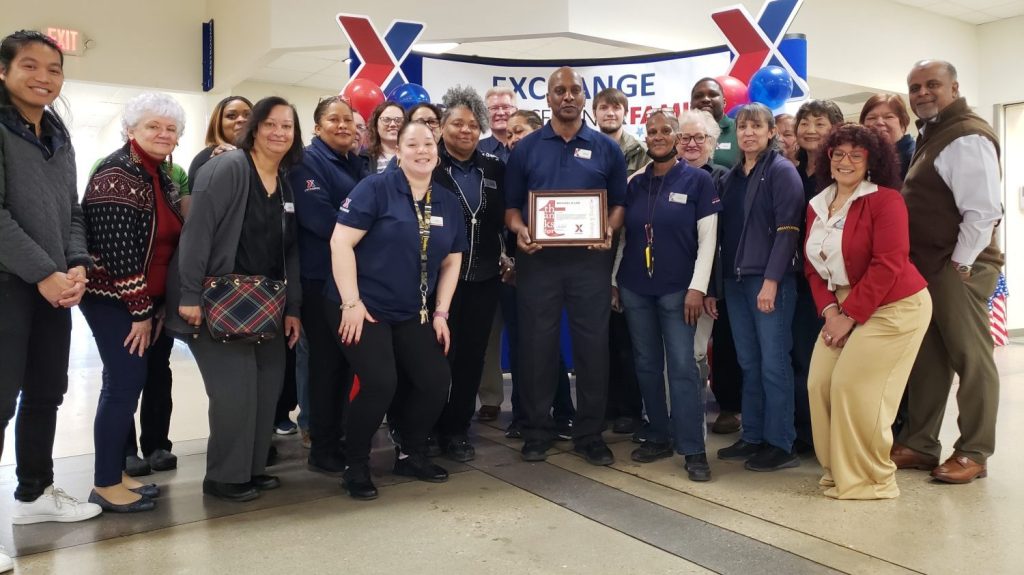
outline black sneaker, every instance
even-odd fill
[[[426,453],[427,457],[436,457],[442,455],[443,451],[437,440],[436,436],[432,434],[427,437]]]
[[[177,465],[177,457],[172,453],[167,450],[161,449],[157,449],[145,458],[153,471],[164,471],[176,469]]]
[[[445,445],[444,451],[448,458],[458,462],[467,462],[475,459],[475,449],[464,434],[459,436],[454,436],[448,439]]]
[[[649,463],[661,459],[671,457],[673,454],[672,444],[669,442],[660,442],[646,441],[639,447],[633,450],[631,454],[631,460],[642,463]]]
[[[152,474],[152,469],[150,463],[144,459],[140,458],[136,453],[125,457],[125,466],[124,473],[130,477],[135,477],[144,476]]]
[[[328,453],[327,455],[315,454],[311,452],[307,459],[307,466],[309,470],[330,476],[337,477],[341,476],[346,469],[346,463],[343,455],[339,453]]]
[[[519,423],[515,421],[510,423],[505,432],[505,437],[511,439],[522,439],[522,434],[521,427]]]
[[[555,421],[555,435],[558,441],[572,441],[573,425],[571,420]]]
[[[611,451],[603,440],[597,439],[574,447],[575,452],[583,455],[586,461],[592,465],[605,466],[612,464],[614,461],[614,457]]]
[[[649,421],[643,421],[639,429],[634,432],[631,439],[633,443],[642,444],[648,440],[648,436],[650,424]]]
[[[711,480],[711,470],[707,458],[706,453],[698,453],[700,454],[687,455],[683,457],[685,461],[684,466],[690,480],[697,482],[703,482]]]
[[[789,452],[772,445],[769,445],[759,453],[747,460],[744,467],[748,470],[754,471],[767,472],[796,467],[800,466],[800,459],[795,453]]]
[[[730,446],[725,448],[719,449],[717,453],[718,458],[724,460],[746,460],[755,455],[763,449],[762,444],[755,444],[747,442],[741,439]]]
[[[364,464],[350,465],[344,472],[341,484],[342,488],[348,491],[349,495],[353,498],[359,500],[372,500],[378,497],[378,491],[372,481],[368,465]]]
[[[536,462],[545,461],[547,456],[546,453],[551,446],[549,441],[539,440],[528,440],[524,442],[521,452],[523,460],[529,462]]]
[[[448,472],[443,468],[437,465],[433,464],[425,454],[411,454],[407,457],[403,458],[396,457],[393,473],[397,475],[415,478],[422,481],[437,483],[441,483],[448,480]]]

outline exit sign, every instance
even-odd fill
[[[56,27],[48,27],[45,34],[56,41],[66,55],[81,56],[84,54],[86,46],[86,40],[80,32],[72,29]]]

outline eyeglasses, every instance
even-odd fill
[[[422,124],[434,129],[438,128],[440,126],[440,122],[435,119],[424,119],[423,118],[419,119],[413,120],[414,122]]]
[[[691,135],[681,134],[679,137],[679,142],[682,144],[686,144],[691,141],[699,145],[705,143],[707,136],[703,134]]]
[[[487,110],[492,113],[499,112],[512,112],[516,110],[515,106],[507,105],[496,105],[487,107]]]
[[[831,160],[837,163],[842,162],[842,159],[849,158],[852,163],[857,164],[864,162],[867,158],[867,154],[865,152],[855,151],[847,153],[847,152],[837,149],[831,149],[829,152],[829,156]]]
[[[398,117],[399,118],[391,117],[380,117],[379,120],[382,123],[386,125],[392,125],[401,126],[404,122],[404,118]]]

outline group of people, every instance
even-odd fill
[[[378,497],[369,466],[371,440],[386,417],[395,446],[394,473],[436,483],[448,479],[432,454],[469,462],[476,454],[468,435],[482,381],[493,381],[496,325],[504,324],[509,337],[513,417],[507,436],[523,438],[522,459],[542,462],[553,441],[567,438],[589,463],[608,466],[615,458],[602,437],[608,421],[640,442],[631,459],[645,463],[679,454],[691,481],[710,480],[705,423],[708,379],[721,411],[711,431],[742,434],[716,456],[762,472],[798,466],[800,452],[815,450],[830,498],[895,498],[897,468],[929,469],[936,480],[961,484],[983,476],[992,451],[999,389],[984,306],[1003,261],[992,232],[1000,217],[998,143],[990,127],[960,98],[955,67],[943,61],[919,61],[908,74],[909,102],[918,119],[916,150],[902,98],[889,93],[870,98],[856,123],[847,123],[834,102],[810,100],[790,119],[756,103],[742,106],[732,120],[718,82],[707,77],[695,83],[688,111],[652,110],[645,115],[645,146],[623,130],[626,96],[612,88],[593,95],[594,130],[582,120],[589,97],[576,70],[560,67],[547,82],[550,122],[517,107],[512,91],[454,87],[435,105],[379,104],[366,124],[342,97],[323,98],[314,111],[314,136],[305,148],[295,108],[281,97],[223,99],[210,119],[207,144],[186,172],[170,160],[186,121],[182,107],[168,94],[142,93],[122,113],[125,144],[97,163],[80,203],[75,185],[75,159],[67,129],[51,106],[63,83],[63,54],[50,37],[22,30],[3,39],[0,52],[0,336],[6,359],[0,373],[0,436],[17,409],[17,487],[13,523],[82,520],[104,512],[153,510],[161,488],[137,480],[127,467],[134,459],[157,470],[175,466],[168,439],[171,335],[187,341],[209,396],[210,435],[203,492],[228,501],[248,501],[281,484],[267,469],[283,386],[302,364],[311,470],[341,477],[343,487],[358,500]],[[67,388],[70,309],[78,304],[91,328],[104,368],[95,426],[95,480],[87,503],[53,487],[52,453],[57,409]],[[579,247],[552,247],[531,238],[529,192],[568,189],[603,190],[609,207],[603,239]],[[283,293],[268,337],[231,341],[211,329],[210,292],[223,277],[262,282]],[[960,376],[960,438],[941,466],[938,433],[954,372]],[[558,344],[563,309],[571,332],[576,405]],[[137,456],[133,416],[142,396],[142,459]],[[501,401],[481,400],[480,419],[495,419]]]

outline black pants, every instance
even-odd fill
[[[298,397],[297,394],[296,371],[296,352],[295,347],[286,347],[284,381],[278,401],[275,410],[275,424],[284,422],[290,420],[290,414],[297,406]]]
[[[451,303],[449,323],[452,337],[452,345],[447,356],[451,369],[451,387],[448,400],[436,427],[441,438],[465,434],[468,429],[475,409],[489,338],[498,301],[500,278],[496,277],[482,282],[459,281]]]
[[[390,405],[398,384],[398,368],[406,371],[409,389],[402,403],[394,407],[400,414],[403,451],[410,454],[423,453],[426,447],[426,438],[444,407],[450,382],[450,368],[430,323],[420,324],[419,317],[392,325],[382,321],[376,323],[364,322],[360,342],[352,345],[343,346],[344,353],[360,383],[359,391],[352,400],[345,419],[346,457],[349,464],[364,464],[368,461],[372,439]],[[328,316],[335,334],[340,323],[340,314]]]
[[[793,321],[793,346],[791,353],[794,377],[794,423],[798,440],[813,446],[807,383],[812,353],[818,337],[824,325],[824,321],[818,314],[807,280],[801,276],[797,277],[797,298]]]
[[[52,307],[39,293],[36,286],[25,282],[12,274],[0,272],[0,455],[3,451],[5,428],[17,411],[15,430],[18,485],[14,494],[17,500],[28,502],[36,500],[53,481],[53,464],[52,455],[56,426],[57,411],[67,390],[71,326],[70,310]]]
[[[146,353],[148,357],[146,381],[143,388],[140,409],[141,435],[137,444],[134,417],[130,423],[130,428],[125,446],[125,456],[138,454],[140,444],[143,457],[147,457],[158,449],[171,451],[172,445],[168,436],[173,405],[172,398],[172,373],[170,367],[170,356],[173,346],[173,338],[161,332]],[[104,368],[102,375],[105,387],[109,377],[108,371]]]
[[[721,412],[740,413],[742,404],[742,374],[736,353],[732,332],[729,321],[728,310],[724,298],[718,300],[718,308],[719,317],[715,322],[712,330],[711,387]]]
[[[338,305],[326,299],[323,295],[324,282],[309,281],[304,284],[302,315],[302,321],[309,348],[309,422],[311,442],[311,456],[315,459],[329,456],[340,451],[343,434],[343,416],[351,384],[351,376],[349,365],[339,344],[336,332],[331,328],[331,322],[338,324],[341,312]]]
[[[548,440],[551,436],[550,409],[554,398],[557,378],[560,323],[563,306],[567,312],[573,348],[574,365],[576,372],[577,412],[573,427],[574,440],[580,445],[599,438],[604,428],[608,388],[609,364],[607,357],[611,291],[610,281],[612,254],[606,251],[593,251],[582,248],[546,248],[532,255],[520,253],[517,259],[517,296],[520,344],[519,351],[520,374],[519,391],[525,418],[524,438],[528,440]]]
[[[610,373],[607,410],[606,414],[609,419],[624,417],[640,419],[643,413],[643,402],[637,378],[633,357],[632,345],[624,313],[612,312],[610,316],[609,329],[609,347]]]

